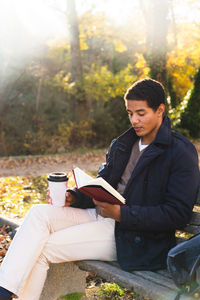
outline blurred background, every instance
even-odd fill
[[[123,97],[126,90],[134,81],[146,77],[150,77],[160,81],[165,85],[168,102],[168,113],[172,121],[173,127],[188,137],[197,141],[200,137],[200,0],[194,0],[84,0],[1,0],[0,5],[0,148],[0,156],[21,155],[27,155],[64,153],[82,148],[99,148],[108,147],[111,140],[129,127],[129,122],[124,106]]]

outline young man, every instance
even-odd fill
[[[122,268],[126,270],[152,270],[166,267],[166,257],[169,249],[175,245],[175,230],[184,227],[190,219],[192,209],[196,199],[200,181],[198,163],[198,155],[193,145],[181,135],[172,131],[168,117],[164,116],[165,108],[165,94],[162,85],[158,82],[151,79],[145,79],[136,83],[129,88],[125,96],[125,103],[132,127],[126,132],[112,142],[106,158],[106,163],[97,174],[106,180],[126,198],[126,206],[113,205],[96,201],[84,195],[75,189],[66,192],[66,207],[61,208],[50,205],[37,205],[31,209],[15,237],[0,269],[0,300],[10,299],[12,293],[18,295],[20,300],[35,300],[39,298],[46,276],[49,262],[55,263],[87,259],[95,259],[112,261],[117,259]],[[100,206],[100,214],[96,215],[94,205]]]

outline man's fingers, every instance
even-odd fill
[[[52,200],[50,196],[50,192],[48,188],[47,190],[46,199],[48,204],[52,204]]]
[[[66,205],[64,206],[70,206],[75,200],[74,196],[69,192],[66,192],[66,200],[65,198],[66,202]]]
[[[98,201],[94,199],[93,200],[94,204],[103,208],[105,207],[106,208],[109,204],[105,202]]]
[[[68,192],[66,192],[66,201],[72,201],[73,199],[72,194]]]

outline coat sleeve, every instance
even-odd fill
[[[94,208],[95,206],[92,200],[92,198],[91,198],[79,191],[77,191],[79,190],[75,188],[73,189],[68,189],[67,191],[71,193],[75,198],[75,202],[69,206],[76,208],[80,208],[85,209],[90,208]]]
[[[196,150],[192,144],[189,144],[184,150],[180,147],[173,156],[171,169],[166,190],[161,204],[153,206],[144,206],[136,205],[121,207],[121,222],[118,224],[121,229],[137,231],[169,231],[183,228],[189,221],[191,216],[193,207],[196,200],[200,184],[200,179],[198,161],[198,156]]]
[[[75,195],[75,202],[71,205],[70,206],[72,207],[85,209],[88,208],[94,208],[95,206],[91,198],[78,190],[79,189],[73,188],[75,189],[68,189],[67,191],[71,193],[74,197]],[[109,150],[106,155],[106,163],[102,163],[100,167],[99,168],[97,177],[101,176],[102,177],[106,180],[108,180],[110,172],[111,161],[111,157],[113,157],[109,154],[113,151],[110,150],[113,148],[114,141],[113,141],[110,146]]]
[[[108,182],[110,181],[110,176],[112,172],[113,155],[114,150],[116,145],[115,141],[117,140],[115,138],[111,143],[111,144],[107,153],[106,154],[106,162],[101,165],[98,171],[98,173],[97,177],[101,177]]]

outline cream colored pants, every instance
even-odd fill
[[[114,220],[97,216],[95,209],[80,209],[68,207],[57,207],[46,204],[34,205],[30,210],[12,242],[0,269],[0,285],[16,294],[20,300],[38,300],[40,296],[46,277],[49,263],[56,263],[89,259],[105,260],[109,261],[116,260],[116,253],[114,233]]]

